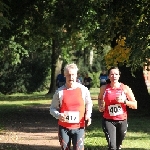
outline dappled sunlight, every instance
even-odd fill
[[[10,98],[4,101],[0,101],[0,116],[1,114],[0,122],[3,128],[0,133],[0,150],[29,150],[27,149],[36,150],[60,150],[60,146],[58,140],[58,127],[57,120],[49,114],[50,101],[51,101],[49,97],[46,99],[41,100],[40,98],[34,99],[22,99],[18,98],[10,100]],[[150,135],[150,128],[149,117],[143,116],[145,117],[140,117],[139,114],[135,113],[131,115],[131,111],[129,114],[128,121],[129,125],[127,135],[123,143],[123,150],[146,150],[150,147],[149,143]],[[85,150],[107,150],[107,145],[106,141],[101,125],[102,113],[99,112],[98,108],[97,99],[93,100],[93,105],[92,124],[86,128],[85,137]],[[99,92],[99,88],[95,89],[91,89],[91,96],[92,94],[95,98]]]
[[[5,131],[0,134],[0,147],[1,149],[1,145],[8,143],[10,144],[21,145],[34,146],[39,147],[37,146],[41,146],[45,147],[43,146],[49,147],[49,148],[54,146],[59,145],[58,138],[55,133],[50,133],[52,132],[47,133],[43,132],[35,133],[16,132]]]
[[[127,132],[127,134],[128,138],[132,138],[130,139],[134,138],[138,139],[137,138],[141,139],[145,138],[146,139],[150,139],[150,134],[142,132]],[[142,133],[142,138],[141,136]]]
[[[11,102],[17,102],[22,101],[20,102],[27,101],[39,101],[44,100],[42,101],[50,100],[52,98],[53,94],[46,94],[46,92],[40,92],[38,93],[27,94],[23,93],[19,93],[8,95],[6,95],[0,94],[0,101]]]
[[[0,132],[0,149],[3,150],[11,149],[18,150],[36,149],[41,150],[49,150],[47,149],[55,150],[60,149],[58,138],[57,120],[50,115],[49,110],[50,104],[40,102],[40,104],[38,105],[31,105],[23,107],[17,107],[13,105],[5,105],[5,107],[2,106],[4,105],[1,105],[2,108],[7,108],[2,110],[4,111],[0,111],[2,117],[0,118],[1,120],[1,125],[2,123],[5,128]]]
[[[147,150],[150,148],[150,144],[149,139],[143,139],[142,137],[138,139],[136,138],[131,139],[129,138],[130,139],[126,138],[123,143],[123,148],[125,148],[132,149],[130,148],[137,150],[142,150],[140,149]],[[126,146],[126,145],[130,145],[131,146]],[[139,144],[140,142],[140,146]]]

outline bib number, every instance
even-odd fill
[[[123,114],[123,112],[122,108],[120,104],[115,104],[117,105],[112,105],[108,106],[108,109],[110,116],[116,116],[122,114]]]
[[[66,116],[66,121],[64,122],[73,123],[79,123],[79,112],[77,111],[64,111],[64,115]]]

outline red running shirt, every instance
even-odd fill
[[[103,98],[105,102],[105,110],[103,114],[103,117],[107,119],[118,120],[123,120],[127,119],[127,115],[126,106],[125,104],[121,104],[116,101],[116,97],[119,93],[120,94],[124,97],[125,100],[126,98],[126,96],[124,91],[123,90],[123,84],[121,83],[119,88],[115,89],[111,88],[110,84],[109,83],[106,87],[106,89],[104,93]]]
[[[66,116],[66,120],[65,122],[61,122],[59,119],[58,124],[64,127],[72,129],[83,127],[85,126],[84,118],[85,114],[85,107],[84,100],[82,98],[82,93],[80,88],[75,88],[77,89],[67,90],[68,89],[63,90],[63,95],[62,104],[60,109],[60,113],[64,113],[67,117]]]

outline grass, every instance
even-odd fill
[[[100,91],[100,89],[98,88],[92,88],[90,89],[91,97],[98,97],[98,95]]]
[[[150,150],[150,141],[149,143],[150,135],[150,117],[144,117],[139,114],[135,113],[133,115],[129,113],[128,120],[129,125],[127,134],[125,139],[123,142],[123,149],[126,150]],[[16,111],[16,109],[18,109],[23,112],[25,108],[30,106],[37,105],[50,104],[51,98],[52,100],[52,95],[46,95],[45,96],[46,92],[41,92],[43,93],[23,94],[16,94],[8,96],[0,95],[0,116],[2,116],[4,112],[5,113],[10,113]],[[93,107],[92,124],[88,127],[86,128],[85,149],[86,150],[99,150],[99,149],[103,150],[107,150],[107,145],[104,134],[102,130],[101,123],[102,114],[98,111],[97,100],[92,101],[94,105]],[[91,97],[97,97],[99,92],[99,88],[95,89],[94,88],[90,90],[91,94]],[[3,130],[4,126],[0,123],[0,131]],[[135,111],[137,110],[132,110]]]
[[[1,115],[0,120],[0,132],[3,128],[3,126],[1,122],[1,118],[2,120],[4,115],[5,117],[5,114],[12,115],[10,114],[14,114],[12,113],[18,111],[20,112],[25,111],[26,108],[30,106],[40,105],[49,104],[50,104],[50,101],[52,97],[52,95],[46,95],[46,92],[42,92],[40,93],[26,94],[22,94],[18,93],[20,94],[4,95],[0,95],[0,117]]]
[[[123,149],[126,150],[150,150],[150,141],[149,143],[150,135],[150,117],[144,117],[138,116],[138,113],[135,117],[135,115],[130,115],[129,113],[128,120],[128,129],[125,140],[123,142]],[[94,106],[93,110],[92,123],[86,130],[86,134],[85,143],[87,150],[99,150],[99,149],[103,150],[107,150],[107,145],[104,134],[102,130],[101,123],[102,114],[98,111],[97,101],[94,101]]]
[[[41,93],[25,94],[21,94],[5,95],[0,95],[0,107],[3,108],[3,106],[9,106],[7,107],[12,106],[21,107],[31,105],[36,105],[44,103],[44,104],[46,103],[50,103],[50,99],[52,98],[52,95],[46,95],[46,92],[41,92]]]

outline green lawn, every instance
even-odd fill
[[[128,114],[128,129],[126,137],[123,143],[123,149],[128,150],[150,150],[150,117],[144,117],[140,115],[135,115],[136,113],[133,114]],[[95,100],[94,102],[93,115],[92,120],[92,124],[86,129],[86,133],[85,144],[88,149],[95,150],[105,150],[107,149],[107,145],[101,125],[101,121],[102,115],[98,110],[97,102]]]
[[[132,115],[132,110],[130,114],[129,112],[128,121],[129,125],[127,134],[125,139],[123,143],[123,149],[126,150],[150,150],[150,117],[145,117],[140,114],[136,113],[136,110],[133,110],[134,113]],[[7,113],[15,111],[18,109],[21,111],[24,111],[24,108],[28,107],[32,105],[37,105],[50,104],[52,96],[53,95],[46,95],[45,97],[46,92],[44,93],[40,93],[26,94],[16,94],[9,96],[0,95],[0,116],[2,116],[4,112]],[[85,150],[106,150],[107,148],[107,144],[101,126],[101,122],[102,114],[98,111],[97,100],[93,100],[93,105],[94,103],[92,118],[92,123],[86,130],[85,146]],[[98,87],[97,89],[92,89],[90,90],[92,98],[93,97],[97,97],[99,92],[99,91]],[[0,123],[0,132],[5,127],[1,124]]]

